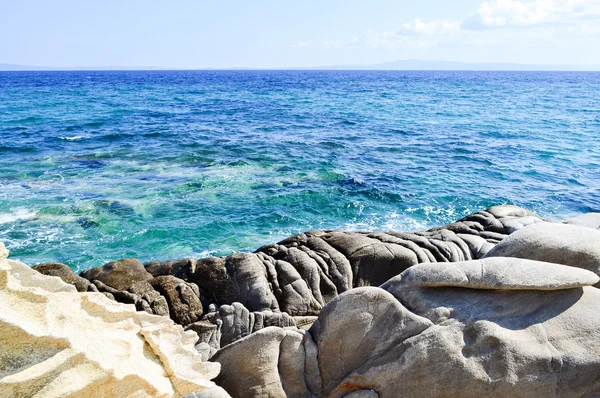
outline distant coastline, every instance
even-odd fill
[[[498,63],[474,63],[446,61],[404,60],[373,64],[357,65],[330,65],[306,67],[274,67],[270,68],[248,67],[202,68],[182,68],[147,66],[77,66],[71,67],[41,66],[0,63],[0,71],[155,71],[184,70],[188,71],[197,70],[323,70],[361,70],[366,71],[371,70],[388,71],[516,71],[550,72],[554,71],[569,72],[600,72],[600,65],[564,65],[542,64]]]

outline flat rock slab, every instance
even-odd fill
[[[567,265],[588,270],[600,276],[600,230],[593,229],[569,224],[544,223],[529,225],[515,232],[500,242],[486,254],[484,258],[499,257],[513,257]]]

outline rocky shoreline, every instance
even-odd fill
[[[105,305],[132,304],[138,312],[128,312],[125,318],[172,319],[164,328],[177,328],[199,356],[187,362],[220,366],[220,372],[206,370],[193,376],[206,381],[198,389],[172,388],[172,394],[160,395],[139,384],[128,396],[182,396],[195,390],[194,396],[272,397],[527,396],[589,396],[600,391],[600,289],[600,214],[592,213],[560,223],[547,221],[524,209],[513,206],[497,206],[473,214],[446,226],[416,233],[376,232],[310,231],[258,249],[253,253],[237,253],[222,257],[180,259],[142,264],[138,259],[122,259],[76,274],[65,264],[49,263],[32,267],[41,274],[60,278],[62,286],[73,296],[94,297]],[[16,398],[33,386],[9,380],[19,369],[9,362],[45,364],[26,350],[17,351],[0,372],[0,391]],[[32,333],[24,326],[2,345]],[[20,322],[2,314],[0,330]],[[6,280],[18,264],[5,259]],[[2,313],[17,311],[2,300]],[[38,396],[61,396],[54,389]],[[112,396],[99,388],[94,396]]]

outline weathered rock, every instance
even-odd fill
[[[476,289],[529,290],[553,290],[568,289],[593,285],[600,279],[598,276],[578,268],[545,262],[514,258],[492,257],[478,260],[444,264],[435,263],[425,264],[406,270],[402,275],[403,285],[409,285],[417,287],[462,287]]]
[[[309,331],[318,351],[317,355],[322,383],[320,392],[327,396],[339,388],[340,384],[351,375],[352,371],[396,348],[401,342],[419,334],[432,325],[432,322],[409,311],[389,293],[382,289],[371,287],[355,288],[333,300],[324,309]],[[362,390],[371,387],[365,385]]]
[[[296,324],[296,326],[300,329],[308,330],[314,323],[317,319],[319,317],[315,316],[302,316],[300,317],[294,317],[294,320]]]
[[[96,292],[78,293],[74,287],[58,278],[43,275],[18,262],[8,261],[5,247],[0,243],[0,397],[180,397],[186,394],[216,387],[210,380],[217,375],[219,368],[217,364],[202,362],[193,345],[198,337],[193,333],[187,332],[167,318],[150,315],[144,312],[136,312],[134,307],[115,302]]]
[[[221,348],[257,331],[270,326],[276,326],[282,328],[288,327],[295,328],[296,324],[293,317],[285,313],[280,313],[269,311],[259,311],[251,312],[245,306],[240,303],[234,303],[231,305],[224,305],[218,308],[216,312],[207,314],[205,320],[218,326],[219,345],[213,348]],[[206,341],[206,338],[201,338],[202,341]],[[207,343],[212,344],[209,340]]]
[[[196,284],[210,302],[217,305],[230,304],[238,300],[239,296],[233,282],[230,278],[225,267],[226,257],[210,257],[197,260],[196,265],[195,272],[188,277],[187,281]]]
[[[120,291],[125,291],[136,282],[141,281],[149,281],[153,276],[145,269],[143,265],[138,259],[128,258],[108,263],[101,267],[84,270],[79,275],[91,281],[97,280],[108,286]]]
[[[186,282],[173,276],[168,275],[166,276],[159,276],[151,280],[150,285],[165,298],[168,304],[170,317],[177,323],[183,325],[187,325],[197,321],[201,318],[203,311],[199,296],[200,294],[198,288],[195,284]]]
[[[600,213],[586,213],[568,220],[564,221],[565,224],[569,224],[595,229],[600,229]]]
[[[159,276],[170,275],[186,280],[195,273],[197,260],[192,258],[186,258],[184,259],[163,261],[163,262],[153,261],[144,265],[145,269],[155,277]]]
[[[145,311],[151,314],[166,316],[170,316],[169,306],[167,300],[159,292],[155,290],[149,282],[145,281],[138,281],[128,288],[128,292],[135,295],[135,303],[137,311]]]
[[[185,330],[191,330],[197,333],[199,338],[197,343],[197,345],[203,343],[209,346],[207,353],[209,359],[221,346],[221,333],[222,321],[219,319],[211,319],[210,321],[206,320],[198,321],[190,324],[185,327]],[[201,350],[206,350],[206,346],[201,346]]]
[[[81,277],[73,272],[69,266],[61,263],[46,263],[37,265],[32,268],[44,275],[60,277],[63,281],[76,287],[77,291],[81,292],[90,291],[97,291],[96,287],[86,279]]]
[[[446,264],[440,263],[415,265],[379,287],[358,288],[340,295],[325,306],[312,328],[300,338],[294,332],[275,328],[266,328],[222,348],[212,359],[224,365],[218,381],[232,396],[257,397],[363,396],[368,397],[458,396],[463,397],[587,397],[600,392],[600,290],[588,286],[600,279],[589,271],[560,265],[512,258],[490,258],[482,260]]]
[[[305,360],[305,353],[302,344],[304,336],[301,332],[272,327],[268,327],[231,344],[216,353],[212,360],[222,364],[223,377],[214,380],[234,397],[284,397],[289,396],[310,397],[311,393],[305,381],[302,373]],[[287,390],[283,388],[282,380],[286,382]],[[285,355],[280,358],[280,353]]]
[[[269,287],[267,274],[265,266],[256,255],[249,253],[238,253],[228,256],[225,262],[225,266],[228,275],[232,281],[236,291],[236,295],[239,299],[238,301],[251,311],[276,310],[280,309],[278,303]]]
[[[526,226],[505,239],[487,253],[485,257],[513,257],[557,263],[585,269],[600,275],[600,231],[575,225],[548,223]]]
[[[236,253],[226,257],[176,260],[147,263],[144,268],[136,259],[126,259],[107,264],[101,268],[85,271],[81,275],[93,282],[99,290],[121,302],[136,304],[136,308],[160,315],[166,312],[158,296],[147,289],[132,288],[135,283],[148,282],[157,290],[153,277],[173,276],[197,285],[204,313],[211,303],[220,306],[240,303],[250,312],[284,312],[294,317],[317,316],[325,305],[341,293],[360,286],[377,286],[415,264],[431,262],[454,262],[481,258],[500,240],[525,226],[543,221],[533,213],[515,206],[498,206],[472,214],[448,226],[415,233],[390,232],[384,233],[329,231],[310,231],[288,238],[276,244],[261,247],[254,253]],[[175,296],[161,292],[169,304],[170,317],[185,325],[199,319],[194,315],[189,318],[172,309]]]

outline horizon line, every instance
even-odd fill
[[[312,70],[317,71],[511,71],[515,72],[522,71],[540,72],[553,71],[576,72],[600,72],[600,64],[575,65],[563,64],[529,64],[509,62],[473,62],[451,61],[436,61],[412,59],[399,60],[369,64],[345,64],[339,65],[276,67],[243,67],[239,66],[227,67],[171,67],[110,65],[104,66],[45,66],[5,63],[0,63],[0,71],[89,71],[197,71],[241,71],[245,70],[258,71]]]
[[[600,73],[600,69],[596,70],[588,69],[388,69],[330,68],[332,69],[320,68],[200,68],[196,69],[190,68],[128,68],[124,69],[100,68],[84,69],[75,68],[49,69],[41,68],[39,69],[0,69],[0,73],[3,72],[170,72],[187,71],[192,72],[213,71],[218,72],[271,71],[291,72],[295,71],[316,72],[420,72],[567,72],[590,73]]]

